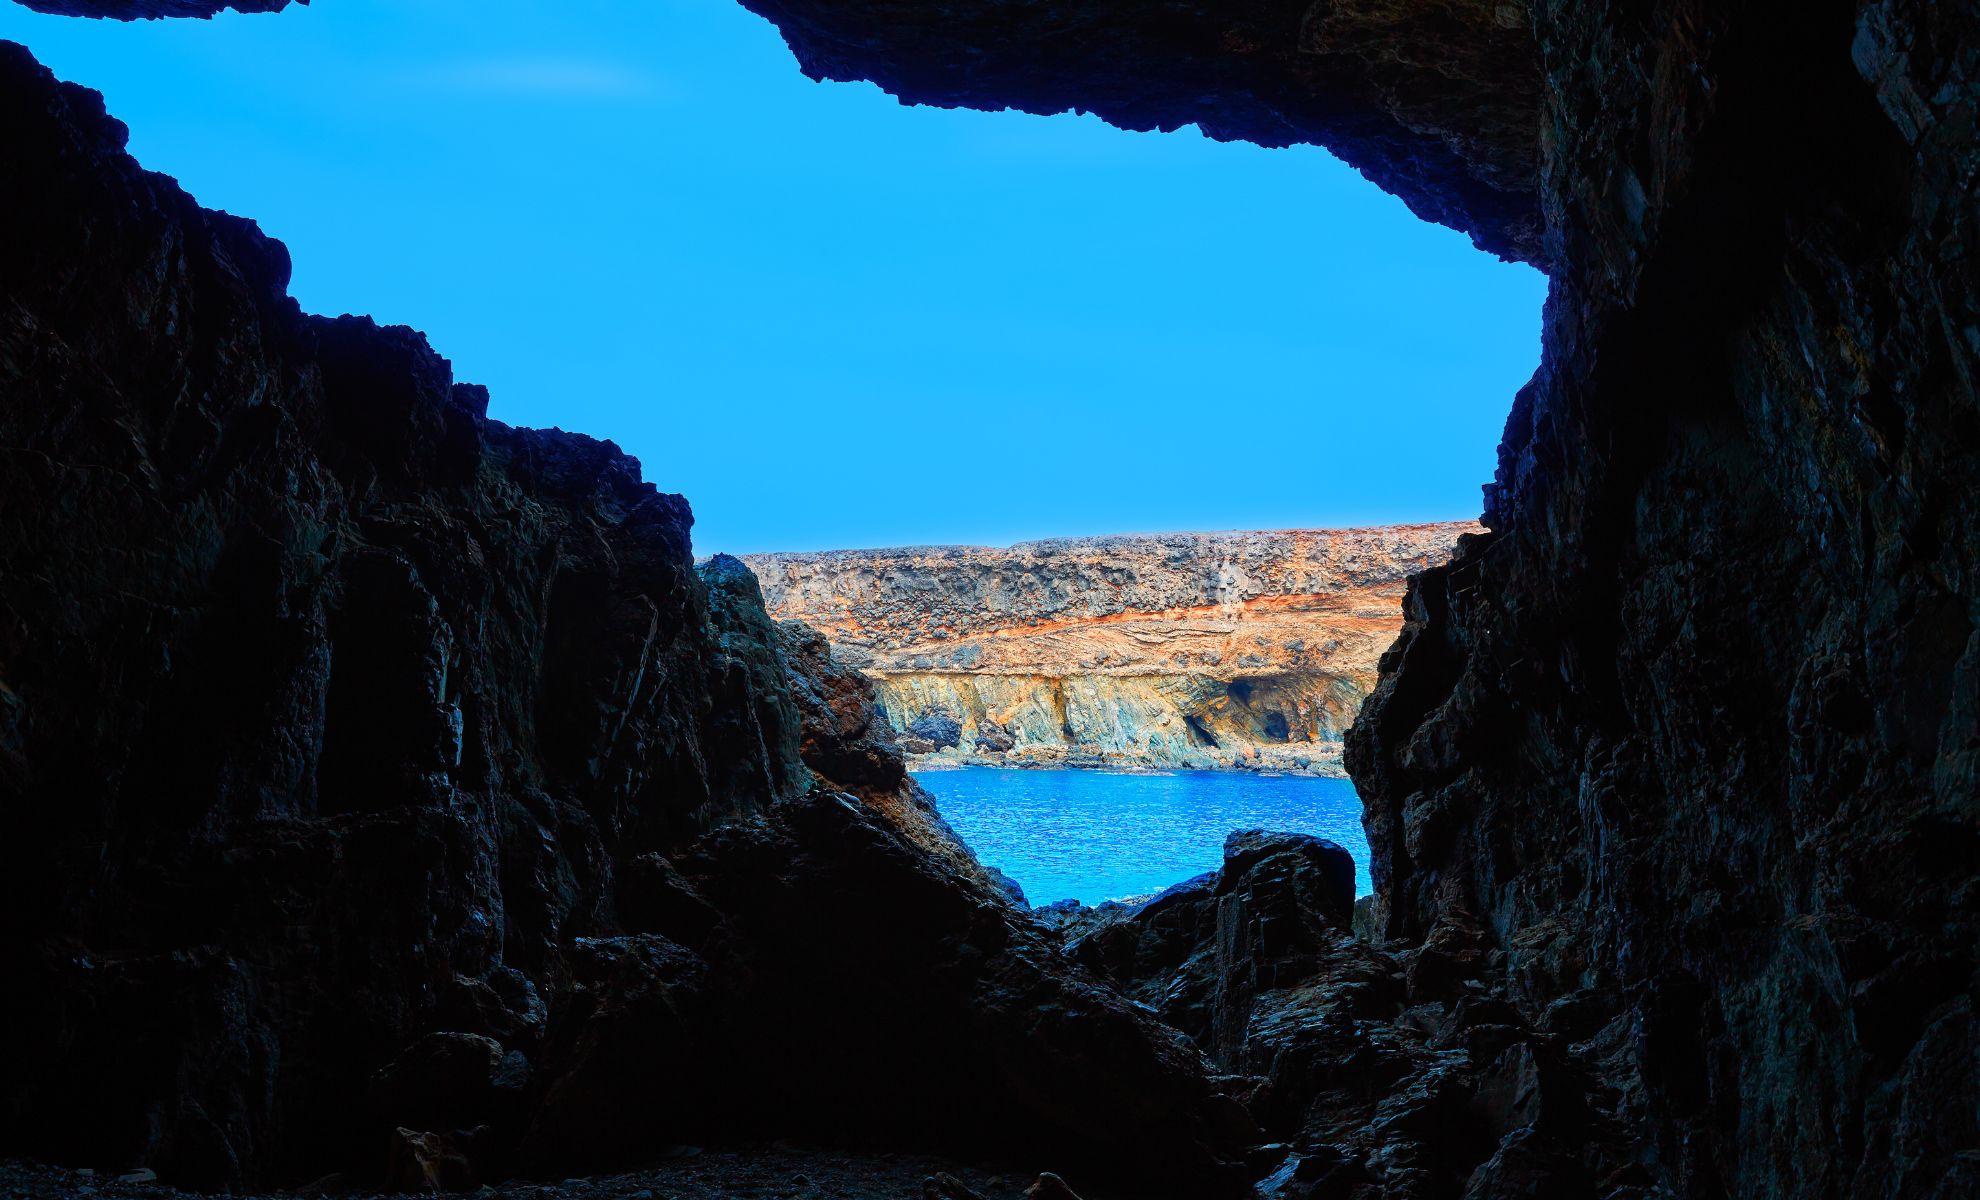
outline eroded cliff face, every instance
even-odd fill
[[[202,209],[165,177],[140,170],[96,92],[58,83],[19,46],[0,42],[0,211],[0,610],[0,1152],[101,1168],[145,1165],[172,1183],[211,1188],[300,1183],[335,1170],[348,1186],[465,1187],[516,1172],[562,1176],[644,1158],[676,1142],[795,1136],[1030,1156],[1167,1192],[1234,1192],[1247,1119],[1174,1036],[1067,959],[945,829],[911,782],[862,681],[809,632],[776,628],[748,571],[729,559],[694,567],[686,501],[660,492],[608,441],[504,426],[414,330],[304,315],[286,295],[288,254],[248,221]]]
[[[1375,682],[1377,660],[1400,629],[1405,579],[1447,558],[1469,522],[1373,528],[1055,539],[1003,548],[947,547],[746,556],[772,611],[822,630],[845,659],[869,674],[888,719],[920,763],[1232,768],[1340,773],[1340,739]]]
[[[1409,945],[1477,920],[1503,962],[1496,987],[1526,1014],[1568,1013],[1574,1056],[1609,1080],[1621,1119],[1645,1133],[1641,1178],[1686,1196],[1950,1196],[1975,1189],[1976,985],[1980,840],[1980,416],[1974,390],[1980,307],[1975,241],[1980,12],[1921,0],[1795,5],[1546,1],[1521,11],[1542,91],[1532,138],[1550,292],[1541,369],[1514,402],[1480,535],[1411,587],[1409,624],[1349,739],[1348,765],[1367,801],[1382,931]],[[1012,5],[991,1],[918,7],[933,53],[878,29],[901,22],[894,4],[763,0],[804,62],[844,63],[913,99],[940,73],[952,98],[988,106],[1081,103],[1081,63],[1101,113],[1136,43],[1132,24],[1067,41],[1046,79],[1001,69],[1040,35]],[[1370,49],[1380,61],[1409,62],[1435,45],[1397,22]],[[1326,22],[1339,6],[1311,5],[1305,20]],[[1461,6],[1417,6],[1462,20]]]

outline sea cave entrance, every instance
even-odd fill
[[[61,73],[106,87],[145,162],[176,175],[205,202],[249,212],[290,246],[303,307],[416,322],[490,390],[493,417],[608,435],[695,505],[697,554],[738,553],[758,575],[773,613],[813,624],[875,682],[879,709],[956,826],[1022,882],[1037,851],[1036,900],[1141,895],[1165,872],[1207,868],[1228,828],[1289,823],[1342,840],[1368,868],[1339,746],[1396,628],[1403,582],[1471,527],[1505,401],[1534,365],[1542,279],[1430,224],[1325,151],[1209,118],[1164,134],[1131,117],[905,107],[869,84],[814,85],[793,74],[774,27],[737,7],[670,5],[631,25],[534,12],[489,19],[463,44],[445,14],[326,8],[305,20],[88,24],[6,10],[6,18]],[[1105,858],[1109,883],[1071,886],[1079,862]],[[332,72],[348,83],[331,99],[305,82]],[[371,68],[352,79],[341,61],[361,49]],[[319,132],[301,149],[285,135],[301,121]]]

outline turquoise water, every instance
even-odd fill
[[[985,862],[1018,881],[1034,906],[1069,898],[1088,903],[1152,893],[1221,865],[1224,837],[1233,830],[1253,828],[1314,834],[1340,843],[1356,860],[1358,896],[1373,890],[1367,874],[1368,847],[1361,825],[1361,802],[1347,780],[1218,772],[1127,774],[1097,771],[964,768],[917,773],[915,777],[935,798],[939,811]]]

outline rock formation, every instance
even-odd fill
[[[772,611],[825,632],[843,659],[869,674],[888,719],[918,763],[1237,768],[1340,774],[1340,739],[1375,682],[1377,660],[1399,632],[1405,578],[1446,558],[1469,523],[1372,528],[1054,539],[999,548],[947,547],[746,556]]]
[[[501,427],[416,334],[296,312],[280,246],[136,168],[93,94],[57,85],[16,47],[0,49],[0,457],[0,899],[0,1136],[6,1149],[73,1161],[139,1159],[189,1183],[285,1178],[360,1158],[419,1182],[513,1155],[537,1171],[605,1161],[700,1122],[996,1143],[1178,1195],[1231,1192],[1230,1147],[1269,1134],[1250,1165],[1283,1197],[1965,1197],[1980,1189],[1980,886],[1980,410],[1978,10],[1934,1],[1122,4],[1115,0],[755,0],[816,75],[872,77],[914,101],[1095,111],[1122,124],[1328,145],[1425,214],[1551,272],[1541,370],[1515,400],[1480,533],[1410,587],[1407,624],[1347,747],[1368,811],[1378,892],[1354,940],[1329,912],[1324,853],[1263,840],[1204,885],[1131,913],[1070,916],[1076,966],[902,794],[874,802],[892,768],[844,670],[806,670],[727,565],[691,569],[685,504],[653,491],[607,443]],[[139,16],[180,6],[103,0],[74,8]],[[1123,996],[1163,1000],[1172,1035]]]
[[[1489,953],[1477,924],[1453,913],[1419,946],[1379,947],[1349,931],[1354,869],[1345,849],[1312,837],[1244,831],[1229,837],[1221,870],[1181,884],[1144,903],[1087,909],[1071,901],[1040,910],[1073,954],[1183,1032],[1244,1092],[1270,1140],[1255,1155],[1265,1197],[1584,1197],[1638,1198],[1646,1194],[1629,1127],[1617,1118],[1617,1101],[1572,1048],[1589,1030],[1586,1013],[1571,1006],[1532,1019],[1502,998],[1504,956]]]
[[[1068,960],[946,830],[911,782],[863,683],[806,630],[777,630],[748,571],[727,558],[694,568],[686,502],[656,490],[611,443],[489,421],[486,400],[410,329],[303,315],[287,296],[288,254],[248,221],[200,208],[168,179],[139,169],[96,93],[58,83],[19,46],[0,42],[0,206],[11,222],[0,251],[0,886],[0,1150],[84,1166],[145,1167],[171,1183],[213,1188],[299,1183],[333,1169],[353,1183],[464,1187],[512,1172],[567,1174],[640,1158],[678,1141],[792,1134],[1038,1158],[1163,1192],[1232,1194],[1248,1120],[1173,1035]]]
[[[1463,208],[1481,171],[1523,162],[1546,227],[1533,260],[1552,275],[1540,370],[1514,401],[1479,535],[1411,587],[1408,626],[1348,741],[1348,766],[1366,800],[1381,931],[1412,944],[1464,913],[1507,961],[1506,999],[1529,1017],[1565,1004],[1595,1036],[1576,1051],[1621,1097],[1653,1183],[1685,1196],[1950,1196],[1975,1190],[1980,915],[1980,447],[1980,260],[1976,260],[1980,9],[1921,0],[1771,4],[1582,2],[1289,5],[1298,18],[1275,25],[1240,6],[1245,32],[1208,47],[1186,6],[1137,21],[1100,2],[756,0],[813,74],[868,77],[910,100],[1049,110],[1079,105],[1134,127],[1197,120],[1208,98],[1279,96],[1281,62],[1315,50],[1310,30],[1360,29],[1359,51],[1422,109],[1418,128],[1456,130],[1465,102],[1418,77],[1425,63],[1470,73],[1441,47],[1468,34],[1481,47],[1509,28],[1522,49],[1493,58],[1510,93],[1538,95],[1537,121],[1496,123],[1426,178],[1448,219],[1490,246],[1504,226]],[[1410,189],[1369,164],[1354,133],[1317,127],[1314,136],[1408,199]],[[1264,104],[1218,126],[1222,135],[1286,140]]]

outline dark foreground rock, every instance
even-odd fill
[[[1477,925],[1453,916],[1422,946],[1386,952],[1349,931],[1353,863],[1338,846],[1298,834],[1232,834],[1222,868],[1139,905],[1059,906],[1044,914],[1073,955],[1189,1036],[1226,1075],[1224,1086],[1247,1098],[1268,1139],[1253,1155],[1268,1197],[1394,1197],[1630,1196],[1648,1178],[1634,1160],[1641,1150],[1594,1076],[1600,1049],[1578,1046],[1569,1031],[1531,1022],[1504,999],[1503,956],[1488,954]]]
[[[912,799],[831,782],[804,746],[863,754],[857,714],[805,733],[808,687],[780,681],[761,620],[690,569],[685,505],[646,486],[609,444],[500,427],[415,334],[295,312],[280,246],[136,169],[92,95],[56,87],[15,48],[0,54],[0,387],[0,939],[0,1139],[48,1157],[140,1161],[208,1184],[274,1178],[354,1156],[423,1174],[509,1151],[530,1163],[609,1158],[712,1113],[743,1121],[966,1137],[1072,1152],[1174,1194],[1223,1188],[1222,1145],[1250,1137],[1236,1094],[1275,1139],[1251,1163],[1290,1196],[1957,1197],[1976,1192],[1980,819],[1980,268],[1976,268],[1980,11],[1933,0],[1125,5],[1098,0],[758,0],[814,75],[875,78],[909,100],[1096,111],[1121,124],[1330,145],[1423,213],[1551,272],[1541,370],[1514,401],[1480,535],[1412,587],[1407,626],[1347,746],[1368,809],[1381,946],[1350,939],[1300,854],[1275,853],[1147,914],[1148,929],[1092,933],[1095,965],[1197,1039],[1182,1043],[1055,953]],[[397,1132],[376,1097],[405,1091],[458,1127]],[[737,1023],[757,1022],[794,1095],[748,1090],[774,1074]]]
[[[818,639],[772,624],[751,575],[730,559],[693,567],[687,503],[640,480],[638,465],[606,441],[502,426],[415,331],[303,315],[286,295],[288,255],[246,220],[201,209],[166,178],[139,170],[95,93],[57,83],[18,46],[0,44],[0,206],[11,222],[0,251],[0,891],[0,1147],[78,1166],[144,1167],[193,1188],[291,1185],[333,1171],[352,1186],[467,1187],[518,1172],[550,1177],[644,1161],[673,1143],[802,1132],[854,1144],[993,1151],[1162,1193],[1227,1194],[1244,1183],[1233,1162],[1253,1132],[1240,1104],[1218,1095],[1193,1051],[1065,958],[941,824],[871,720],[872,700]]]
[[[1479,535],[1412,587],[1406,628],[1347,744],[1346,764],[1367,801],[1380,932],[1406,945],[1430,945],[1457,921],[1478,932],[1466,955],[1501,956],[1494,989],[1526,1019],[1569,1016],[1627,1121],[1650,1139],[1643,1167],[1655,1184],[1682,1196],[1953,1196],[1977,1188],[1980,955],[1980,402],[1980,190],[1980,7],[1924,0],[1831,0],[1793,5],[1691,0],[1126,6],[1087,1],[747,0],[778,23],[807,72],[872,79],[908,100],[1047,110],[1081,106],[1131,128],[1191,122],[1274,145],[1295,122],[1389,189],[1494,248],[1518,245],[1473,197],[1484,173],[1531,199],[1545,218],[1533,260],[1551,274],[1540,370],[1513,402]],[[1341,82],[1341,99],[1367,76],[1332,59],[1344,49],[1392,88],[1416,131],[1440,130],[1455,157],[1406,181],[1366,149],[1359,129],[1307,120],[1297,63]],[[1486,55],[1512,97],[1535,88],[1534,120],[1496,122],[1463,88]],[[1508,1182],[1548,1156],[1528,1145],[1501,1159]],[[1351,101],[1372,123],[1398,108]]]
[[[1547,195],[1561,247],[1541,370],[1513,407],[1481,537],[1413,588],[1407,630],[1347,749],[1362,788],[1389,934],[1414,941],[1465,909],[1505,954],[1509,993],[1527,1013],[1566,1008],[1594,1033],[1630,1121],[1653,1133],[1656,1178],[1683,1195],[1950,1196],[1980,1189],[1976,996],[1980,983],[1980,403],[1980,259],[1976,259],[1980,8],[1894,0],[1806,6],[1779,20],[1767,6],[1668,5],[1669,18],[1630,24],[1617,5],[1550,6],[1537,27],[1550,74],[1556,161]]]
[[[671,1147],[663,1160],[640,1170],[609,1175],[498,1184],[475,1192],[486,1200],[790,1200],[929,1200],[928,1181],[941,1180],[967,1190],[936,1194],[935,1200],[1020,1200],[1038,1173],[915,1155],[840,1152],[781,1142],[708,1148],[686,1145]],[[158,1183],[124,1182],[115,1174],[76,1171],[23,1162],[0,1162],[0,1200],[188,1200],[189,1194]],[[321,1180],[281,1193],[247,1195],[241,1200],[315,1200],[320,1197],[372,1200],[397,1193],[345,1188],[334,1180]],[[1087,1191],[1087,1200],[1124,1200],[1116,1195]]]

